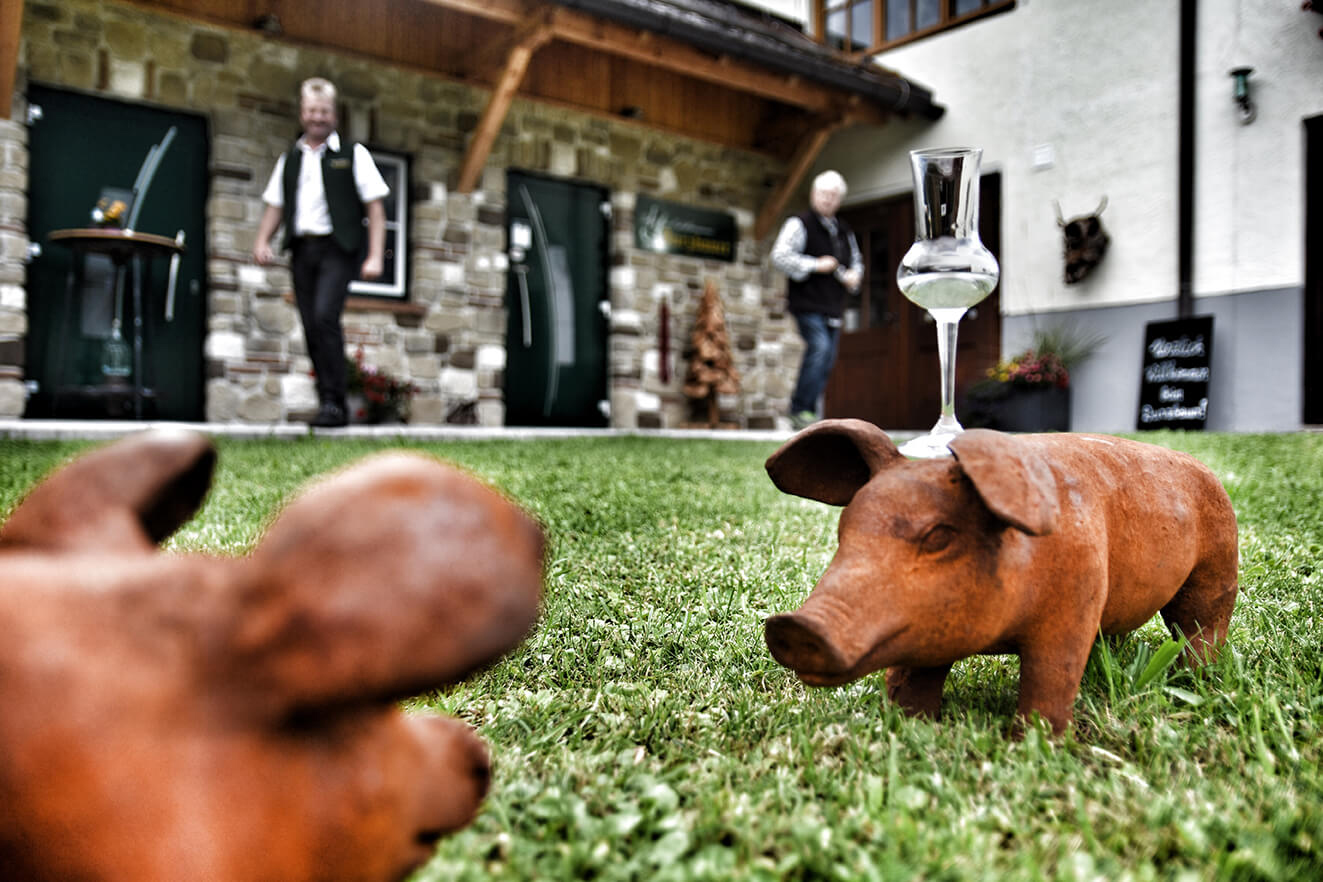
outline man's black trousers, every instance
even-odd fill
[[[312,362],[319,401],[345,407],[346,385],[345,353],[342,316],[350,282],[356,277],[358,269],[357,255],[346,252],[329,236],[294,238],[292,245],[291,267],[296,302],[303,326],[307,348]]]

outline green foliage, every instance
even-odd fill
[[[1071,372],[1099,349],[1106,340],[1105,336],[1081,331],[1075,324],[1059,323],[1051,326],[1035,328],[1031,344],[1027,349],[1008,358],[999,360],[995,366],[987,370],[985,380],[981,381],[973,394],[984,399],[1003,397],[1007,394],[1006,386],[1051,387],[1068,388]]]
[[[1107,336],[1083,330],[1074,322],[1059,322],[1046,326],[1035,327],[1032,337],[1030,349],[1044,355],[1050,354],[1060,361],[1067,370],[1072,370],[1093,355],[1106,342]]]
[[[942,721],[909,720],[887,703],[879,674],[841,688],[810,690],[770,659],[762,637],[763,618],[798,605],[832,557],[838,509],[777,493],[761,468],[773,445],[752,442],[631,438],[414,444],[466,468],[522,502],[546,527],[549,537],[544,615],[527,641],[499,664],[461,686],[411,700],[406,707],[458,715],[477,727],[492,749],[495,784],[484,810],[472,827],[446,839],[413,881],[551,879],[654,880],[1312,880],[1323,878],[1323,510],[1323,436],[1153,433],[1143,439],[1189,451],[1213,468],[1231,493],[1241,529],[1241,593],[1227,649],[1211,667],[1193,672],[1179,660],[1182,648],[1155,619],[1130,635],[1099,642],[1084,677],[1073,732],[1058,739],[1031,725],[1021,740],[1010,738],[1019,675],[1013,657],[980,657],[957,664],[948,682]],[[386,444],[311,438],[294,442],[222,442],[217,482],[199,517],[170,541],[175,549],[241,553],[252,547],[282,499],[307,480]],[[2,443],[0,498],[9,509],[36,477],[81,446]]]

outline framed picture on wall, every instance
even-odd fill
[[[369,147],[374,161],[391,191],[384,201],[386,217],[386,233],[382,277],[372,281],[357,279],[350,283],[350,294],[358,296],[370,296],[403,300],[407,298],[408,254],[408,213],[409,161],[406,156]]]

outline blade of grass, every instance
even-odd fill
[[[1179,656],[1186,643],[1183,638],[1177,639],[1173,638],[1166,641],[1152,656],[1133,684],[1133,693],[1143,692],[1147,687],[1151,683],[1171,666]]]

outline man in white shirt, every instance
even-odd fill
[[[300,120],[304,134],[278,160],[262,197],[266,205],[252,250],[255,261],[264,266],[276,261],[270,240],[279,227],[285,226],[284,247],[290,250],[294,291],[315,376],[320,405],[312,426],[334,427],[347,425],[345,352],[341,320],[350,282],[356,277],[375,279],[382,275],[385,237],[385,212],[383,200],[390,191],[365,146],[356,143],[344,153],[337,131],[336,87],[324,78],[310,78],[301,85]],[[366,238],[366,258],[357,265]]]

